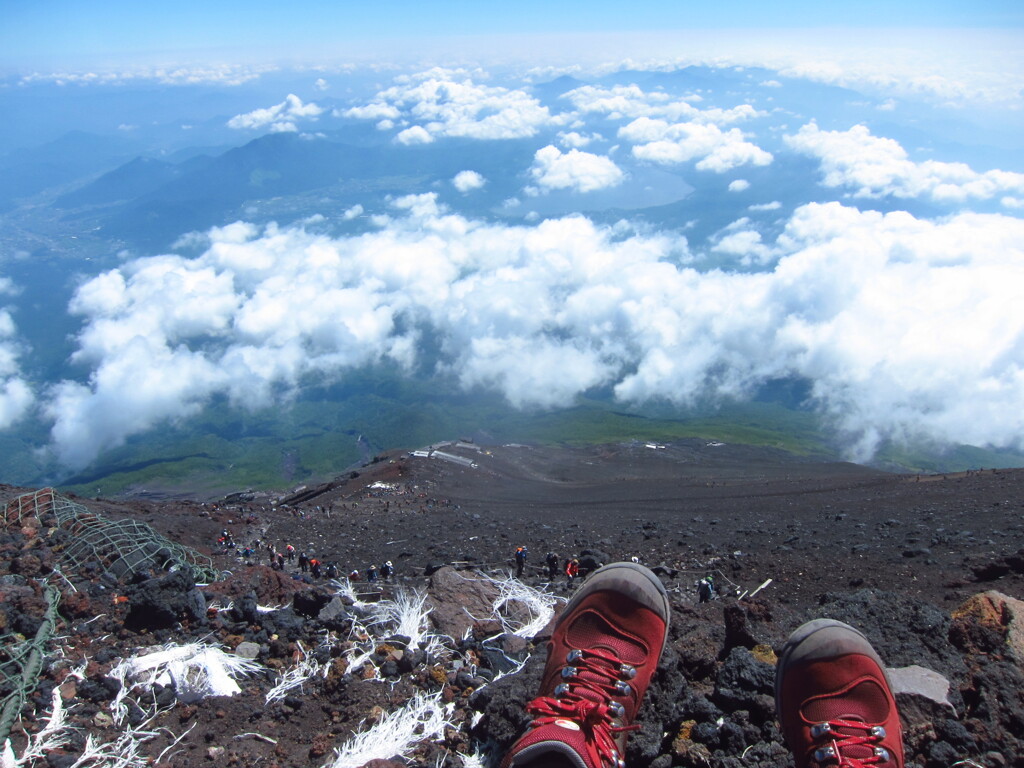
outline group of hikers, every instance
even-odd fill
[[[567,583],[571,585],[578,577],[587,575],[586,571],[581,567],[580,560],[574,557],[566,559],[560,566],[560,558],[553,552],[549,551],[546,555],[544,561],[548,581],[555,581],[558,577],[560,569],[566,577]],[[699,603],[708,602],[716,597],[716,593],[713,574],[708,573],[695,583]],[[520,545],[515,549],[514,556],[517,578],[522,578],[525,571],[528,554],[527,546]],[[635,556],[630,559],[632,563],[639,563],[639,559]]]
[[[296,562],[300,572],[316,579],[324,578],[334,579],[344,575],[351,581],[390,582],[394,576],[394,566],[390,559],[381,565],[371,564],[361,573],[357,568],[344,573],[334,561],[324,562],[314,555],[298,550],[290,542],[280,549],[268,542],[256,540],[254,545],[238,548],[230,531],[224,528],[217,542],[223,553],[234,549],[243,559],[250,560],[255,557],[258,549],[266,548],[272,569],[285,571],[291,563]],[[553,582],[559,577],[559,573],[564,574],[569,585],[588,572],[581,564],[579,558],[571,557],[562,561],[554,552],[550,551],[544,557],[544,566],[547,578]],[[702,603],[712,600],[716,595],[713,575],[707,574],[696,583],[698,601]],[[525,572],[528,556],[528,548],[523,544],[515,549],[514,558],[517,578],[522,578]],[[639,559],[633,556],[632,563],[639,563]]]
[[[284,552],[277,552],[272,554],[272,567],[279,570],[284,570],[287,563],[297,560],[297,564],[301,573],[308,574],[315,579],[321,578],[334,579],[344,574],[350,581],[360,581],[364,579],[368,582],[391,581],[394,575],[394,567],[391,560],[387,560],[381,565],[371,564],[362,573],[357,569],[352,569],[345,573],[332,561],[324,563],[317,557],[300,550],[296,556],[296,551],[293,545],[287,544]]]
[[[331,561],[324,563],[315,556],[302,551],[297,554],[293,545],[287,544],[284,552],[274,552],[272,567],[283,571],[287,564],[297,559],[297,564],[302,574],[308,574],[315,579],[321,578],[334,579],[342,575],[342,571],[335,562]],[[391,560],[387,560],[379,567],[375,564],[369,565],[362,573],[357,569],[352,569],[344,574],[350,581],[360,581],[364,579],[368,582],[391,581],[394,575],[394,567]]]
[[[561,570],[566,576],[569,584],[581,574],[579,558],[568,558],[563,564]],[[548,579],[554,581],[559,575],[559,557],[554,553],[549,551],[545,557],[545,564]],[[516,568],[516,576],[521,579],[525,570],[528,553],[527,547],[521,545],[515,550],[514,557]]]
[[[357,568],[344,573],[334,561],[325,562],[313,554],[297,550],[295,546],[289,543],[282,548],[276,547],[271,543],[258,540],[252,545],[238,548],[230,532],[225,528],[216,542],[223,553],[234,551],[248,562],[255,558],[259,549],[266,549],[271,569],[286,571],[294,562],[301,573],[315,579],[325,578],[334,579],[344,575],[351,581],[390,582],[394,578],[395,569],[391,560],[387,560],[381,565],[371,564],[361,573]]]

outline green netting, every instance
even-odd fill
[[[68,535],[52,549],[71,567],[78,568],[89,563],[98,563],[119,582],[130,579],[134,574],[152,569],[187,569],[196,581],[201,583],[216,580],[219,576],[211,559],[187,547],[172,542],[142,522],[131,520],[112,520],[58,494],[51,487],[17,497],[4,506],[6,524],[24,524],[27,518],[34,518],[40,527],[53,527],[50,534],[60,531]]]
[[[95,563],[118,580],[126,580],[138,573],[156,569],[180,568],[188,570],[197,582],[214,581],[218,576],[211,559],[189,548],[171,542],[144,523],[131,520],[115,521],[57,494],[51,487],[14,498],[3,507],[3,522],[7,527],[29,525],[43,533],[52,549],[71,570]],[[60,593],[56,587],[43,581],[43,590],[47,607],[33,639],[14,634],[0,635],[0,745],[5,742],[29,697],[37,687],[44,658],[55,628],[57,606]]]
[[[56,610],[60,592],[47,584],[43,591],[48,606],[34,638],[27,639],[19,635],[6,634],[0,637],[0,706],[0,744],[5,743],[29,696],[37,686],[47,645],[55,630]]]

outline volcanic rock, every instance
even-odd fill
[[[972,654],[1003,654],[1024,666],[1024,602],[994,590],[972,596],[953,612],[950,638],[957,647]]]
[[[186,571],[181,570],[162,577],[148,579],[139,584],[126,586],[124,591],[130,607],[125,619],[125,626],[135,631],[170,628],[180,621],[187,619],[198,622],[205,622],[206,606],[205,597],[196,587],[193,579]]]
[[[461,638],[472,629],[477,617],[490,616],[493,605],[500,595],[500,591],[492,581],[471,576],[447,566],[438,569],[430,578],[428,602],[431,608],[430,621],[437,632],[456,638]]]

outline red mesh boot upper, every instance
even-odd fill
[[[556,753],[579,768],[599,768],[621,766],[626,733],[637,728],[633,720],[656,668],[666,638],[668,611],[666,599],[661,613],[643,605],[624,592],[613,589],[588,590],[585,584],[580,593],[562,616],[548,645],[548,658],[538,696],[526,705],[527,712],[535,717],[528,732],[517,741],[503,762],[503,767],[521,766],[543,754]],[[631,574],[647,570],[637,566],[630,566]],[[663,591],[653,593],[659,600],[663,600]],[[652,575],[651,591],[657,578]]]
[[[797,768],[820,766],[903,768],[903,750],[899,717],[895,702],[882,670],[871,656],[854,653],[827,659],[795,664],[785,669],[779,686],[780,718],[785,739],[793,752]]]

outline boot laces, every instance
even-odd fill
[[[596,649],[584,651],[574,650],[568,654],[566,667],[562,669],[562,683],[556,687],[554,696],[539,696],[526,706],[527,713],[535,717],[531,724],[533,728],[568,719],[581,727],[590,759],[586,762],[591,765],[608,765],[614,768],[625,768],[625,763],[620,755],[615,739],[616,734],[640,729],[640,724],[620,725],[625,713],[623,705],[612,698],[627,696],[632,689],[626,682],[637,673],[632,666],[622,663],[615,655]]]
[[[830,766],[834,763],[837,768],[868,768],[890,761],[892,756],[888,749],[881,744],[886,735],[886,730],[881,726],[851,720],[835,719],[811,726],[811,736],[822,745],[815,749],[812,757],[818,764]],[[855,757],[851,755],[851,751],[862,753]]]

